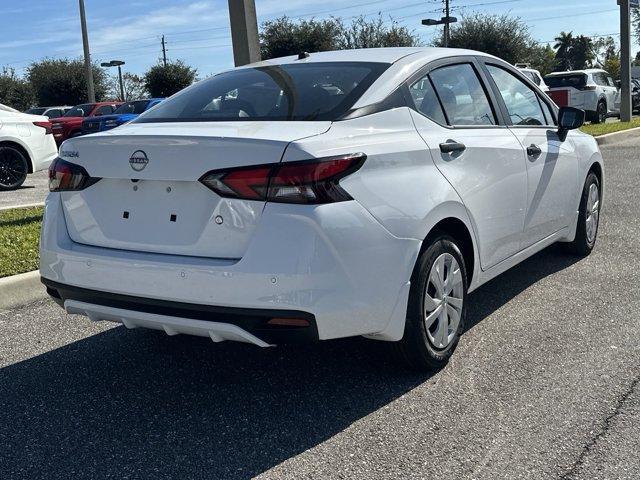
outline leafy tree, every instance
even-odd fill
[[[261,54],[263,59],[268,59],[297,54],[301,52],[315,52],[333,50],[337,48],[338,40],[340,33],[341,25],[336,19],[314,20],[302,20],[295,22],[285,16],[280,18],[262,23],[260,35],[261,45]]]
[[[596,60],[596,64],[600,66],[612,75],[613,79],[619,79],[620,75],[620,60],[619,51],[613,37],[609,36],[607,37],[603,37],[593,41],[593,49]]]
[[[473,49],[497,56],[512,64],[528,60],[531,46],[534,42],[528,27],[520,18],[507,15],[494,15],[477,13],[466,17],[460,22],[451,26],[449,47]],[[433,44],[437,46],[443,46],[443,39],[439,39]]]
[[[168,97],[192,84],[196,80],[197,70],[187,65],[180,60],[172,62],[168,62],[166,66],[161,63],[155,65],[148,70],[144,76],[144,84],[146,89],[152,97]]]
[[[285,16],[262,24],[260,33],[262,58],[266,59],[297,54],[303,52],[313,52],[346,49],[404,46],[415,46],[420,44],[419,37],[410,30],[392,21],[391,25],[385,24],[380,16],[373,20],[368,20],[361,16],[354,19],[348,24],[339,18],[302,20],[294,21]]]
[[[26,81],[15,74],[15,69],[4,67],[0,75],[0,103],[7,105],[18,110],[23,111],[33,106],[35,99],[31,85]]]
[[[351,24],[347,26],[339,19],[340,31],[337,48],[342,49],[373,48],[378,47],[396,47],[419,46],[421,43],[419,37],[406,27],[401,26],[394,22],[389,26],[385,24],[379,15],[377,19],[370,21],[366,20],[364,16],[360,16],[353,20]]]
[[[574,40],[572,32],[569,33],[562,31],[559,36],[555,38],[555,43],[553,48],[556,50],[556,70],[571,70],[572,64],[570,53],[573,46]]]
[[[567,33],[563,31],[555,40],[556,42],[554,46],[556,50],[556,70],[572,70],[588,68],[597,59],[594,51],[594,44],[591,38],[582,35],[574,37],[572,32]]]
[[[541,46],[537,44],[532,44],[528,56],[528,63],[530,63],[531,67],[539,71],[544,76],[553,71],[556,63],[555,51],[549,45]]]
[[[34,62],[27,69],[27,77],[33,88],[38,104],[43,106],[56,105],[75,105],[87,101],[88,95],[83,61],[79,60],[59,59],[46,59],[39,62]],[[96,101],[104,100],[107,90],[107,76],[103,69],[94,64],[92,68]]]
[[[148,93],[145,84],[145,80],[140,76],[126,71],[123,75],[123,88],[126,101],[134,100],[144,98],[148,96]],[[112,75],[108,81],[108,93],[110,98],[120,98],[120,88],[118,75]]]

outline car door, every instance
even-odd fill
[[[552,107],[544,96],[513,69],[506,65],[486,62],[485,67],[498,97],[502,100],[501,106],[510,120],[509,128],[523,147],[527,173],[527,203],[521,249],[525,248],[568,226],[575,216],[575,203],[577,187],[578,159],[572,140],[561,141],[557,135],[556,118]]]
[[[520,247],[523,230],[526,199],[526,167],[521,145],[502,123],[501,114],[495,110],[492,95],[479,74],[479,66],[473,58],[459,57],[454,60],[436,62],[412,78],[407,84],[410,94],[409,102],[417,129],[429,148],[435,164],[460,196],[469,213],[478,243],[481,267],[486,270],[517,252]]]

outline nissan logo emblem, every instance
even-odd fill
[[[129,160],[130,165],[133,170],[139,172],[145,168],[149,162],[149,160],[145,152],[141,150],[136,150],[131,156]]]

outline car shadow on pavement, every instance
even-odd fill
[[[482,286],[470,294],[467,309],[466,330],[468,331],[503,305],[515,297],[523,291],[543,278],[569,267],[579,261],[580,257],[574,256],[564,252],[561,244],[554,244],[500,275]]]
[[[33,478],[249,478],[315,446],[428,380],[431,375],[407,372],[388,358],[386,344],[357,338],[296,347],[291,346],[268,349],[230,343],[214,345],[207,339],[187,337],[168,337],[163,333],[117,327],[0,370],[0,478]],[[535,281],[576,261],[552,250],[541,253],[482,289],[469,312],[471,327]]]

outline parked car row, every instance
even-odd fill
[[[82,104],[71,107],[34,107],[24,113],[42,115],[51,119],[53,136],[58,146],[66,139],[85,134],[108,130],[123,124],[135,118],[140,114],[162,101],[162,97],[124,102],[99,102]]]

